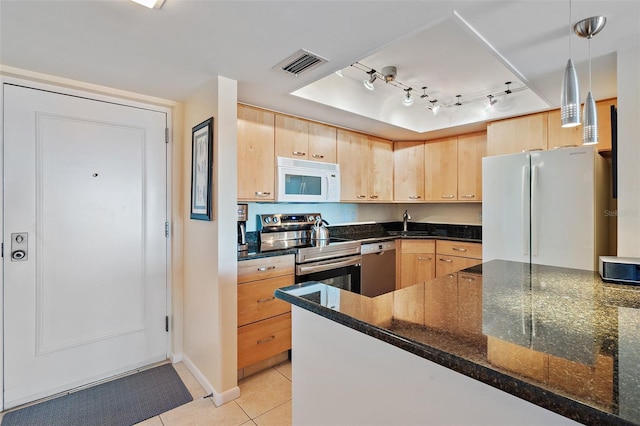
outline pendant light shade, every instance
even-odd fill
[[[585,101],[584,108],[584,115],[583,138],[583,145],[590,145],[598,143],[598,123],[595,99],[594,99],[591,93],[592,92],[588,92],[587,97]]]
[[[575,68],[572,59],[569,59],[566,66],[564,76],[561,97],[561,123],[562,127],[573,127],[581,124],[580,117],[580,101],[578,80]]]

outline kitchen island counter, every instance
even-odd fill
[[[293,349],[302,364],[315,356],[309,341],[302,350],[295,344],[308,338],[306,328],[311,321],[325,321],[321,326],[333,327],[336,338],[324,337],[325,344],[315,347],[316,352],[341,348],[340,360],[355,363],[334,377],[329,371],[313,377],[315,387],[322,390],[322,377],[331,376],[333,381],[346,380],[351,373],[380,362],[376,369],[357,379],[366,382],[368,375],[385,375],[386,370],[401,370],[380,381],[390,383],[413,363],[418,362],[405,379],[409,394],[397,402],[398,409],[409,399],[428,409],[428,415],[443,423],[465,421],[457,410],[437,414],[437,404],[460,375],[468,382],[460,387],[464,392],[481,385],[464,404],[474,423],[482,423],[483,414],[488,422],[511,424],[518,417],[509,417],[509,408],[524,403],[518,410],[533,408],[532,416],[541,414],[540,421],[559,424],[570,419],[586,424],[640,424],[640,288],[604,283],[595,272],[503,261],[492,261],[447,276],[372,298],[362,296],[319,283],[305,283],[277,290],[275,296],[293,304]],[[346,422],[361,417],[364,409],[376,415],[370,420],[384,419],[384,413],[376,413],[376,405],[383,404],[376,396],[381,392],[388,401],[391,394],[376,390],[377,382],[365,386],[370,394],[360,406],[352,401],[342,413]],[[294,420],[304,420],[306,387],[302,378],[297,394],[294,380]],[[406,408],[417,412],[402,419],[408,422],[421,421],[420,407]],[[342,347],[337,336],[342,329],[351,334]],[[313,396],[314,400],[334,397],[324,392]],[[390,353],[375,362],[377,351]],[[360,412],[358,417],[349,418],[351,408]],[[359,354],[367,344],[377,349]],[[296,332],[296,316],[304,319]],[[300,376],[309,375],[307,366]],[[482,404],[476,401],[489,398]],[[418,379],[424,373],[425,380]]]

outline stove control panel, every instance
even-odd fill
[[[286,214],[265,214],[259,215],[260,228],[264,232],[284,230],[309,229],[313,226],[317,219],[321,219],[321,213],[299,214],[294,214],[288,213]]]

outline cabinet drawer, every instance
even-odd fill
[[[278,315],[286,313],[290,311],[290,304],[281,300],[275,298],[274,293],[277,288],[286,287],[294,284],[294,275],[284,276],[251,282],[238,285],[237,293],[238,301],[238,327],[261,320]]]
[[[459,242],[443,240],[437,240],[436,247],[436,253],[441,254],[450,255],[478,259],[482,259],[482,245],[478,243]]]
[[[409,253],[435,253],[435,247],[436,243],[435,240],[429,240],[407,239],[401,240],[401,245],[400,249],[402,254]]]
[[[436,254],[436,277],[442,277],[453,273],[482,263],[482,260],[473,258],[469,258],[439,254]]]
[[[238,283],[242,283],[269,278],[286,275],[291,275],[295,273],[294,259],[294,255],[278,256],[248,260],[238,262]]]
[[[238,328],[238,369],[251,365],[285,351],[291,349],[291,314],[287,313],[272,318],[247,325]]]

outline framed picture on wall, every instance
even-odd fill
[[[213,117],[212,117],[192,128],[192,164],[191,187],[191,207],[190,218],[198,220],[211,220],[212,204],[212,183],[213,161]]]

